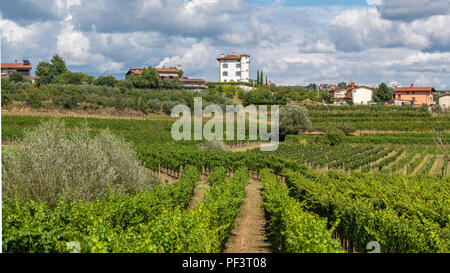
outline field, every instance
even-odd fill
[[[433,114],[422,108],[398,107],[336,107],[308,106],[312,128],[309,133],[290,136],[274,152],[261,152],[254,143],[238,141],[227,142],[218,148],[205,141],[174,141],[171,136],[172,121],[161,116],[160,120],[69,117],[62,117],[67,132],[83,127],[91,137],[97,137],[104,128],[130,144],[138,159],[150,173],[162,182],[151,190],[134,193],[112,193],[98,201],[61,200],[54,207],[45,202],[3,198],[3,252],[71,252],[66,243],[78,241],[82,252],[163,252],[167,253],[270,252],[320,253],[367,252],[367,244],[372,241],[378,241],[384,253],[450,252],[450,167],[440,146],[435,144],[438,130],[447,149],[450,141],[450,115]],[[2,115],[2,148],[15,153],[20,150],[27,132],[31,132],[52,117],[17,115],[4,111]],[[332,126],[349,129],[341,144],[328,145],[322,132]]]

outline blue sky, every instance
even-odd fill
[[[29,58],[35,67],[40,61],[48,61],[55,54],[62,56],[71,70],[96,75],[112,75],[121,79],[129,68],[148,66],[171,66],[180,64],[188,76],[213,81],[218,80],[218,65],[215,58],[222,53],[247,53],[251,55],[251,76],[256,77],[256,70],[263,70],[270,80],[280,85],[306,85],[310,83],[335,83],[347,81],[373,86],[383,82],[393,85],[431,85],[438,89],[450,89],[450,5],[448,0],[346,0],[342,1],[320,0],[295,1],[291,0],[258,1],[252,0],[100,0],[94,1],[80,0],[0,1],[1,53],[2,63]]]

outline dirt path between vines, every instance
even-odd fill
[[[191,208],[195,208],[199,202],[203,202],[204,200],[205,193],[209,186],[207,183],[207,176],[203,175],[202,175],[200,180],[196,187],[194,188],[194,192],[191,198],[191,200],[189,206]]]
[[[241,211],[236,220],[236,226],[231,235],[231,236],[225,246],[224,253],[270,253],[270,245],[266,236],[265,229],[266,222],[264,212],[262,206],[262,197],[261,195],[262,183],[250,178],[249,183],[246,189],[246,197],[241,207]]]
[[[432,156],[431,154],[427,154],[417,167],[413,170],[412,175],[414,175],[422,170],[431,157]]]

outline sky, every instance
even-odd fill
[[[1,62],[29,59],[35,67],[40,61],[49,61],[53,55],[57,54],[64,58],[70,70],[95,75],[112,75],[122,79],[129,68],[148,66],[156,67],[181,65],[187,77],[202,78],[208,81],[218,81],[218,64],[216,60],[222,53],[251,54],[250,75],[256,79],[256,70],[263,70],[270,80],[278,85],[306,85],[310,83],[335,83],[352,81],[361,85],[376,86],[383,81],[391,85],[409,86],[412,82],[418,86],[433,86],[437,89],[450,89],[450,0],[255,0],[93,0],[17,0],[0,2]]]

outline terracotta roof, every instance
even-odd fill
[[[240,54],[240,56],[250,57],[249,56],[251,55],[247,54]]]
[[[180,78],[179,81],[182,82],[187,82],[185,83],[189,82],[202,83],[203,83],[206,81],[202,79],[192,79],[184,78]]]
[[[217,60],[240,60],[241,58],[241,56],[235,55],[228,55],[221,57],[217,58]]]
[[[16,69],[25,68],[32,69],[32,64],[30,63],[29,65],[25,65],[22,63],[1,63],[1,68],[7,68]]]
[[[157,72],[162,73],[177,73],[179,72],[178,69],[174,68],[154,68]]]
[[[138,75],[142,73],[142,69],[140,68],[132,68],[134,69],[129,69],[129,72],[128,70],[127,74],[131,73],[138,74]]]
[[[433,87],[417,87],[411,86],[413,87],[398,87],[394,89],[394,92],[412,91],[426,91],[430,92],[435,90],[434,89]]]

